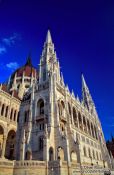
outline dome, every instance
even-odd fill
[[[29,56],[25,65],[19,68],[12,74],[11,79],[14,78],[14,77],[16,73],[16,77],[22,77],[24,73],[24,76],[29,77],[33,76],[34,78],[36,76],[37,78],[37,72],[35,68],[34,68],[32,64],[31,59]]]

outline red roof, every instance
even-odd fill
[[[33,75],[34,78],[35,76],[35,72],[36,72],[35,68],[32,67],[28,65],[22,67],[18,69],[17,69],[15,73],[17,73],[17,77],[21,77],[23,74],[23,72],[25,76],[31,77]]]

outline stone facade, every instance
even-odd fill
[[[63,76],[60,71],[60,66],[56,54],[52,40],[51,35],[49,30],[46,39],[40,61],[39,70],[39,74],[32,75],[31,83],[28,89],[21,94],[21,100],[18,100],[18,106],[15,110],[19,111],[19,115],[18,126],[15,121],[16,140],[15,149],[15,153],[13,159],[17,159],[15,160],[12,165],[7,163],[10,161],[3,162],[1,159],[0,168],[1,172],[5,166],[9,166],[10,172],[12,172],[12,168],[14,173],[8,173],[13,175],[22,175],[26,174],[33,175],[39,174],[46,175],[50,174],[57,175],[64,175],[99,174],[103,174],[110,166],[110,158],[107,150],[103,133],[100,121],[92,98],[86,83],[83,74],[82,77],[82,101],[77,97],[75,97],[74,92],[70,93],[68,86],[65,85],[64,81]],[[15,90],[19,90],[17,84],[17,77],[18,71],[16,71],[13,81],[13,86],[11,89]],[[3,145],[1,150],[5,149],[7,153],[7,150],[4,144],[0,144]],[[20,78],[24,84],[24,78]],[[12,101],[18,99],[13,99],[12,100],[13,96],[11,96]],[[4,120],[2,116],[0,121]],[[8,160],[10,157],[5,156]],[[22,74],[26,75],[26,71]],[[3,175],[7,174],[5,171]],[[11,83],[9,80],[9,86]]]

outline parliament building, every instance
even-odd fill
[[[60,70],[60,66],[54,47],[51,36],[50,31],[48,30],[40,60],[39,68],[37,70],[32,64],[31,57],[28,55],[25,65],[19,68],[12,74],[7,82],[0,85],[0,175],[84,175],[102,175],[106,172],[108,172],[111,167],[111,159],[106,147],[106,145],[101,123],[96,110],[95,105],[83,75],[82,76],[82,100],[72,92],[69,91],[69,87],[65,85],[63,76]]]

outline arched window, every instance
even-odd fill
[[[5,156],[7,159],[14,160],[15,158],[15,151],[16,137],[16,132],[14,130],[10,130],[7,137],[6,145]]]
[[[71,124],[72,124],[72,120],[71,113],[71,108],[69,102],[68,105],[68,110],[70,117]]]
[[[98,152],[96,150],[96,157],[98,161],[99,159]]]
[[[43,141],[43,137],[40,137],[39,140],[39,150],[43,150],[43,143],[44,145]]]
[[[5,113],[5,117],[7,117],[8,113],[8,107],[7,105]]]
[[[89,147],[88,150],[88,155],[91,159],[91,152]]]
[[[68,105],[69,115],[71,115],[71,108],[69,102]]]
[[[90,124],[88,118],[87,121],[88,132],[91,136]]]
[[[81,115],[80,112],[78,114],[79,126],[81,130],[83,130],[82,121]]]
[[[74,124],[77,128],[78,127],[77,116],[75,108],[73,106],[73,116]]]
[[[54,159],[53,148],[51,146],[49,149],[49,161],[53,161]]]
[[[83,150],[85,158],[87,155],[86,151],[86,147],[84,145]]]
[[[5,105],[3,103],[1,111],[1,116],[3,116],[4,112]]]
[[[93,124],[91,122],[91,124],[92,136],[95,137],[94,135]]]
[[[84,131],[87,132],[87,129],[85,117],[83,115],[83,119]]]
[[[44,68],[43,73],[43,81],[47,80],[46,79],[46,70]]]
[[[95,153],[93,149],[93,159],[95,159]]]
[[[17,123],[19,123],[19,120],[20,112],[18,112],[17,119]]]
[[[96,139],[98,139],[97,135],[97,131],[95,125],[94,127],[95,135]]]
[[[44,114],[44,101],[41,99],[40,99],[37,104],[38,110],[38,115],[40,115]]]
[[[65,116],[65,105],[63,101],[61,101],[62,109],[62,114],[64,118]]]
[[[16,121],[16,117],[17,111],[15,109],[14,116],[14,121]]]
[[[13,114],[13,109],[12,107],[10,115],[10,119],[12,120]]]

